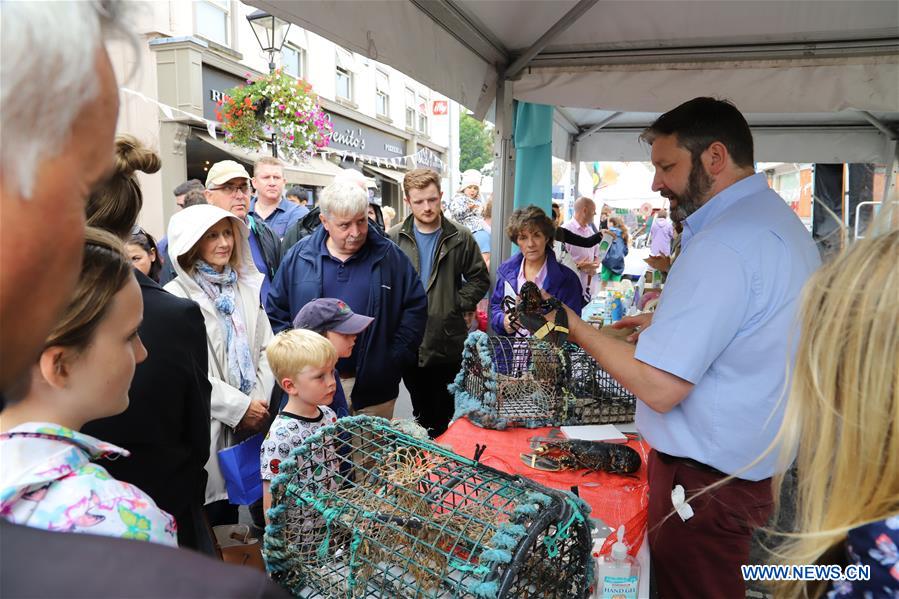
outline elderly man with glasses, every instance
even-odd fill
[[[281,262],[281,245],[277,236],[266,224],[250,215],[250,177],[244,166],[233,160],[225,160],[216,163],[209,169],[206,181],[206,196],[207,202],[230,212],[244,221],[248,226],[250,233],[249,239],[253,260],[256,266],[264,276],[260,298],[264,306],[271,282]]]

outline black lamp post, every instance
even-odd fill
[[[270,73],[274,72],[276,67],[274,59],[275,54],[282,51],[291,24],[279,18],[260,10],[255,10],[246,17],[263,52],[268,53],[269,57],[269,67]],[[277,157],[276,134],[272,133],[272,148],[273,156]]]

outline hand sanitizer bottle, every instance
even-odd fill
[[[610,556],[602,556],[598,562],[597,575],[597,595],[599,599],[637,599],[639,582],[639,565],[634,558],[628,555],[628,548],[624,541],[625,526],[621,525],[617,533],[617,541],[613,544]]]

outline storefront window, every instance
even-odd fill
[[[406,128],[414,130],[416,123],[415,93],[410,89],[406,87],[405,96],[406,103],[405,108],[405,124]]]
[[[389,78],[387,74],[379,70],[376,73],[376,113],[380,116],[385,117],[389,117]]]
[[[285,45],[282,50],[282,65],[285,72],[297,78],[305,78],[305,52],[303,49],[289,45]]]
[[[428,116],[427,112],[428,106],[428,100],[423,96],[418,96],[418,132],[427,135],[428,133]]]
[[[336,94],[338,98],[348,101],[353,101],[353,76],[355,65],[355,59],[353,54],[347,50],[338,47],[336,50]]]
[[[211,41],[227,46],[229,42],[229,26],[230,8],[228,0],[201,0],[194,3],[195,9],[195,27],[196,33]]]
[[[337,81],[337,96],[346,100],[352,100],[352,73],[341,67],[337,67],[336,71]]]

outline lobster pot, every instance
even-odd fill
[[[508,475],[460,456],[427,440],[424,430],[412,423],[407,433],[381,418],[359,416],[340,419],[335,425],[325,427],[292,451],[271,484],[273,502],[263,548],[270,576],[298,597],[317,598],[381,597],[386,598],[586,598],[593,576],[588,506],[572,494],[548,489],[523,478]]]
[[[454,395],[456,408],[455,417],[466,416],[474,423],[485,428],[502,429],[508,427],[538,427],[589,424],[604,424],[633,422],[637,399],[599,366],[593,358],[577,345],[568,342],[561,348],[536,338],[489,336],[481,332],[472,332],[466,340],[461,369],[450,389]]]

